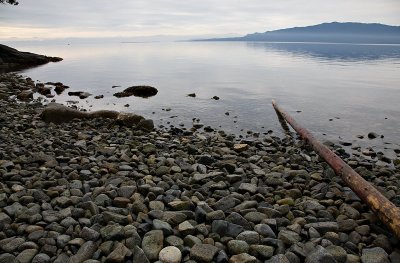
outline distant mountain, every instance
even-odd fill
[[[311,26],[290,28],[251,34],[242,37],[226,38],[218,38],[203,40],[199,41],[257,41],[280,42],[317,42],[340,43],[363,43],[386,44],[400,44],[400,26],[393,26],[375,23],[371,24],[347,22],[345,23],[333,22],[331,23],[325,23]]]

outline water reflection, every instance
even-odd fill
[[[341,61],[352,62],[357,62],[371,60],[396,59],[400,59],[400,45],[384,45],[350,44],[339,44],[317,43],[276,43],[254,42],[247,42],[247,46],[256,49],[264,49],[268,51],[274,50],[280,52],[290,53],[299,56],[316,58],[316,59]]]

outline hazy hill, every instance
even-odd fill
[[[387,44],[400,44],[400,26],[392,26],[380,24],[350,23],[351,22],[345,23],[334,22],[330,23],[325,23],[311,26],[290,28],[251,34],[241,37],[229,38],[209,39],[206,41],[258,41],[281,42],[318,42],[341,43],[364,43]]]

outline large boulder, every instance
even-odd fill
[[[133,95],[134,96],[146,98],[153,96],[155,96],[158,92],[159,91],[155,88],[150,86],[142,85],[144,86],[133,86],[128,88],[121,92],[115,93],[114,96],[119,98],[122,97],[128,97]]]
[[[74,119],[83,119],[106,118],[115,120],[118,124],[130,127],[136,127],[136,128],[148,131],[153,129],[154,125],[152,121],[148,120],[141,116],[131,113],[122,113],[115,111],[106,110],[102,110],[90,112],[85,112],[70,108],[61,104],[55,103],[49,103],[42,112],[39,116],[46,122],[52,122],[57,124],[71,121]]]
[[[50,57],[27,52],[22,52],[8,46],[0,44],[0,72],[8,72],[36,66],[44,64],[51,62],[57,62],[62,60],[62,58],[56,57]]]

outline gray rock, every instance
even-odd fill
[[[238,189],[238,191],[243,192],[248,192],[252,194],[255,194],[257,191],[257,185],[248,183],[241,183]]]
[[[338,232],[339,228],[338,223],[336,222],[319,222],[315,223],[310,223],[305,225],[305,228],[309,228],[312,227],[316,230],[322,235],[323,235],[327,232]]]
[[[161,220],[155,219],[153,221],[153,226],[154,230],[162,230],[164,234],[164,236],[168,236],[173,234],[173,232],[172,228],[170,224]]]
[[[232,211],[225,219],[225,220],[231,223],[242,226],[244,229],[248,230],[252,230],[254,225],[247,220],[241,215],[239,213],[233,212]]]
[[[114,250],[107,256],[106,261],[106,262],[121,263],[125,262],[125,257],[129,257],[132,255],[132,251],[130,250],[120,242],[116,242],[118,243],[114,246]]]
[[[211,262],[220,249],[212,245],[208,244],[196,244],[191,248],[190,253],[190,258],[200,263],[206,263]]]
[[[39,254],[38,254],[32,259],[31,263],[47,263],[51,262],[51,259],[47,254],[41,253]]]
[[[147,154],[156,152],[156,146],[150,143],[146,143],[148,144],[144,144],[142,149],[143,153]]]
[[[220,235],[221,236],[227,236],[235,238],[242,232],[244,231],[244,228],[241,226],[234,224],[228,222],[223,220],[214,220],[212,224],[212,232],[214,232]]]
[[[133,255],[132,262],[149,263],[150,263],[149,259],[146,256],[144,252],[139,246],[135,246],[134,250],[133,251]]]
[[[104,220],[107,222],[113,221],[114,222],[121,225],[127,225],[128,223],[128,218],[126,216],[111,212],[107,211],[106,211],[102,213]]]
[[[390,254],[390,259],[392,263],[396,262],[400,262],[400,250],[396,250]]]
[[[237,199],[231,196],[227,196],[220,199],[220,200],[215,203],[213,207],[217,210],[221,210],[225,212],[234,207],[241,202]]]
[[[182,250],[184,246],[184,242],[180,237],[174,236],[168,236],[165,240],[166,245],[171,246],[177,247],[178,249]]]
[[[96,241],[100,237],[100,233],[90,228],[86,227],[84,227],[81,231],[79,236],[87,241]]]
[[[0,243],[0,247],[3,251],[8,252],[14,252],[16,248],[25,242],[26,241],[22,238],[18,237],[12,237],[10,238],[6,238],[1,240]]]
[[[185,246],[190,247],[192,247],[197,244],[201,244],[203,242],[197,237],[192,235],[189,235],[185,236],[183,241],[184,241]]]
[[[257,259],[253,256],[250,255],[246,253],[242,253],[242,254],[235,255],[230,258],[229,263],[257,263]]]
[[[260,236],[257,232],[253,231],[243,231],[236,237],[238,240],[242,240],[249,244],[259,244],[260,242]]]
[[[252,211],[250,212],[249,212],[243,217],[247,220],[254,223],[259,223],[263,220],[268,218],[269,217],[265,214],[257,211]]]
[[[283,254],[279,254],[272,257],[272,258],[264,262],[267,263],[290,263],[289,259]],[[314,262],[312,263],[316,263],[318,262]]]
[[[56,239],[56,243],[59,248],[64,248],[71,239],[71,237],[67,235],[58,235]]]
[[[114,240],[118,239],[123,238],[124,235],[124,231],[122,226],[116,225],[108,225],[100,229],[100,233],[101,235],[104,240]]]
[[[339,246],[331,245],[327,247],[326,248],[326,249],[335,259],[338,263],[345,263],[347,259],[347,254],[344,248],[343,248]]]
[[[79,263],[89,259],[93,257],[91,256],[96,252],[97,248],[97,244],[92,241],[87,241],[80,247],[76,254],[72,256],[69,260],[69,263]]]
[[[233,255],[244,253],[248,253],[249,251],[249,244],[242,240],[230,240],[227,245],[229,253]]]
[[[188,235],[192,235],[195,234],[196,230],[193,226],[189,221],[185,221],[178,225],[177,229],[180,233],[180,234],[184,236]]]
[[[305,263],[319,263],[317,262],[324,263],[337,263],[337,262],[333,256],[324,248],[323,247],[318,245],[306,256]]]
[[[273,231],[269,225],[265,224],[259,224],[254,227],[254,230],[264,237],[271,238],[276,238],[276,234]]]
[[[16,256],[16,261],[19,263],[28,263],[32,261],[32,260],[38,252],[38,250],[36,249],[27,249],[18,254],[17,258]]]
[[[16,263],[16,260],[14,255],[7,253],[3,253],[5,254],[0,254],[0,263],[14,263],[14,262]]]
[[[390,261],[388,255],[385,251],[385,250],[379,247],[374,247],[376,248],[366,248],[362,250],[361,261],[363,263],[390,263]]]
[[[275,249],[271,246],[261,245],[251,245],[250,248],[250,254],[257,257],[258,258],[268,259],[272,257]]]
[[[112,200],[105,194],[98,194],[100,195],[96,196],[95,201],[94,201],[96,205],[100,206],[104,206],[105,207],[111,204]]]
[[[348,232],[352,231],[358,226],[356,221],[352,219],[348,219],[344,220],[338,221],[338,225],[340,233],[341,232]]]
[[[278,239],[282,240],[284,244],[291,246],[292,245],[300,241],[301,239],[300,235],[297,233],[293,231],[289,230],[281,230],[278,235]]]
[[[0,214],[0,230],[2,230],[3,229],[5,225],[11,224],[12,220],[8,215],[2,212]]]
[[[159,230],[153,230],[151,231],[146,233],[142,241],[142,248],[146,256],[150,261],[158,259],[158,255],[161,250],[163,247],[163,240],[164,238],[163,231]]]

